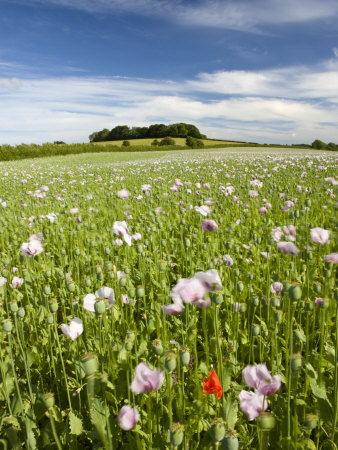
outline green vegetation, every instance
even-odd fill
[[[312,148],[321,150],[338,151],[338,145],[332,142],[331,142],[327,144],[320,140],[315,140],[312,144]]]
[[[129,127],[126,125],[121,125],[115,126],[112,130],[104,129],[100,131],[93,132],[89,137],[90,142],[114,141],[119,140],[139,139],[146,138],[152,138],[179,137],[185,138],[188,136],[199,139],[206,138],[206,136],[201,134],[197,127],[191,124],[181,123],[176,123],[171,125],[159,124],[154,124],[147,127]]]

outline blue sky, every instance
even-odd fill
[[[121,124],[141,126],[159,123],[187,122],[195,124],[209,137],[265,143],[311,143],[315,138],[338,143],[338,2],[334,0],[196,0],[0,0],[0,144],[38,143],[62,140],[69,142],[86,142],[91,132]]]

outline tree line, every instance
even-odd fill
[[[312,145],[312,148],[321,150],[338,151],[338,144],[336,144],[332,142],[330,142],[327,144],[322,141],[317,139],[318,140],[313,141]]]
[[[100,131],[96,131],[89,135],[90,142],[96,142],[120,140],[151,138],[179,137],[186,138],[189,136],[196,139],[206,139],[205,135],[201,134],[197,127],[191,124],[181,123],[170,124],[172,125],[158,124],[154,124],[147,127],[130,127],[126,125],[119,125],[110,130],[106,128]]]

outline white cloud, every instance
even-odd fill
[[[332,49],[335,57],[338,58],[338,48],[334,48]]]
[[[0,91],[3,89],[15,90],[20,88],[22,85],[21,81],[15,78],[10,78],[12,79],[6,78],[0,78]]]
[[[24,4],[49,4],[82,10],[92,13],[114,14],[124,12],[147,16],[158,17],[189,25],[215,27],[253,32],[264,31],[265,24],[301,23],[336,17],[338,13],[338,4],[336,0],[286,0],[238,0],[234,1],[214,0],[201,0],[197,2],[186,2],[182,0],[25,0]],[[24,0],[13,0],[19,3]]]
[[[119,124],[126,124],[130,126],[141,126],[156,123],[190,122],[195,124],[208,136],[234,140],[283,143],[310,143],[315,139],[338,142],[338,96],[335,88],[338,84],[338,65],[335,59],[310,72],[305,66],[261,71],[234,71],[199,74],[195,79],[178,82],[160,80],[114,77],[110,78],[96,77],[80,77],[29,79],[22,79],[20,89],[13,89],[19,80],[0,80],[0,142],[13,144],[62,140],[69,142],[87,141],[89,133],[105,128],[110,129]]]

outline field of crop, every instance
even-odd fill
[[[337,267],[337,156],[314,151],[256,148],[228,150],[88,154],[0,163],[1,196],[0,203],[0,303],[1,326],[0,369],[0,441],[3,449],[214,449],[337,449],[338,427],[338,293],[335,286]]]
[[[201,139],[206,147],[216,145],[229,145],[244,144],[239,142],[218,140],[210,139]],[[147,146],[151,145],[155,138],[145,138],[143,139],[129,139],[130,145],[142,145]],[[120,140],[116,141],[110,141],[94,142],[94,144],[103,145],[116,145],[121,146],[124,140]],[[184,146],[186,142],[186,138],[180,138],[176,137],[172,139],[174,139],[176,144]],[[162,138],[159,138],[156,140],[161,141]]]

